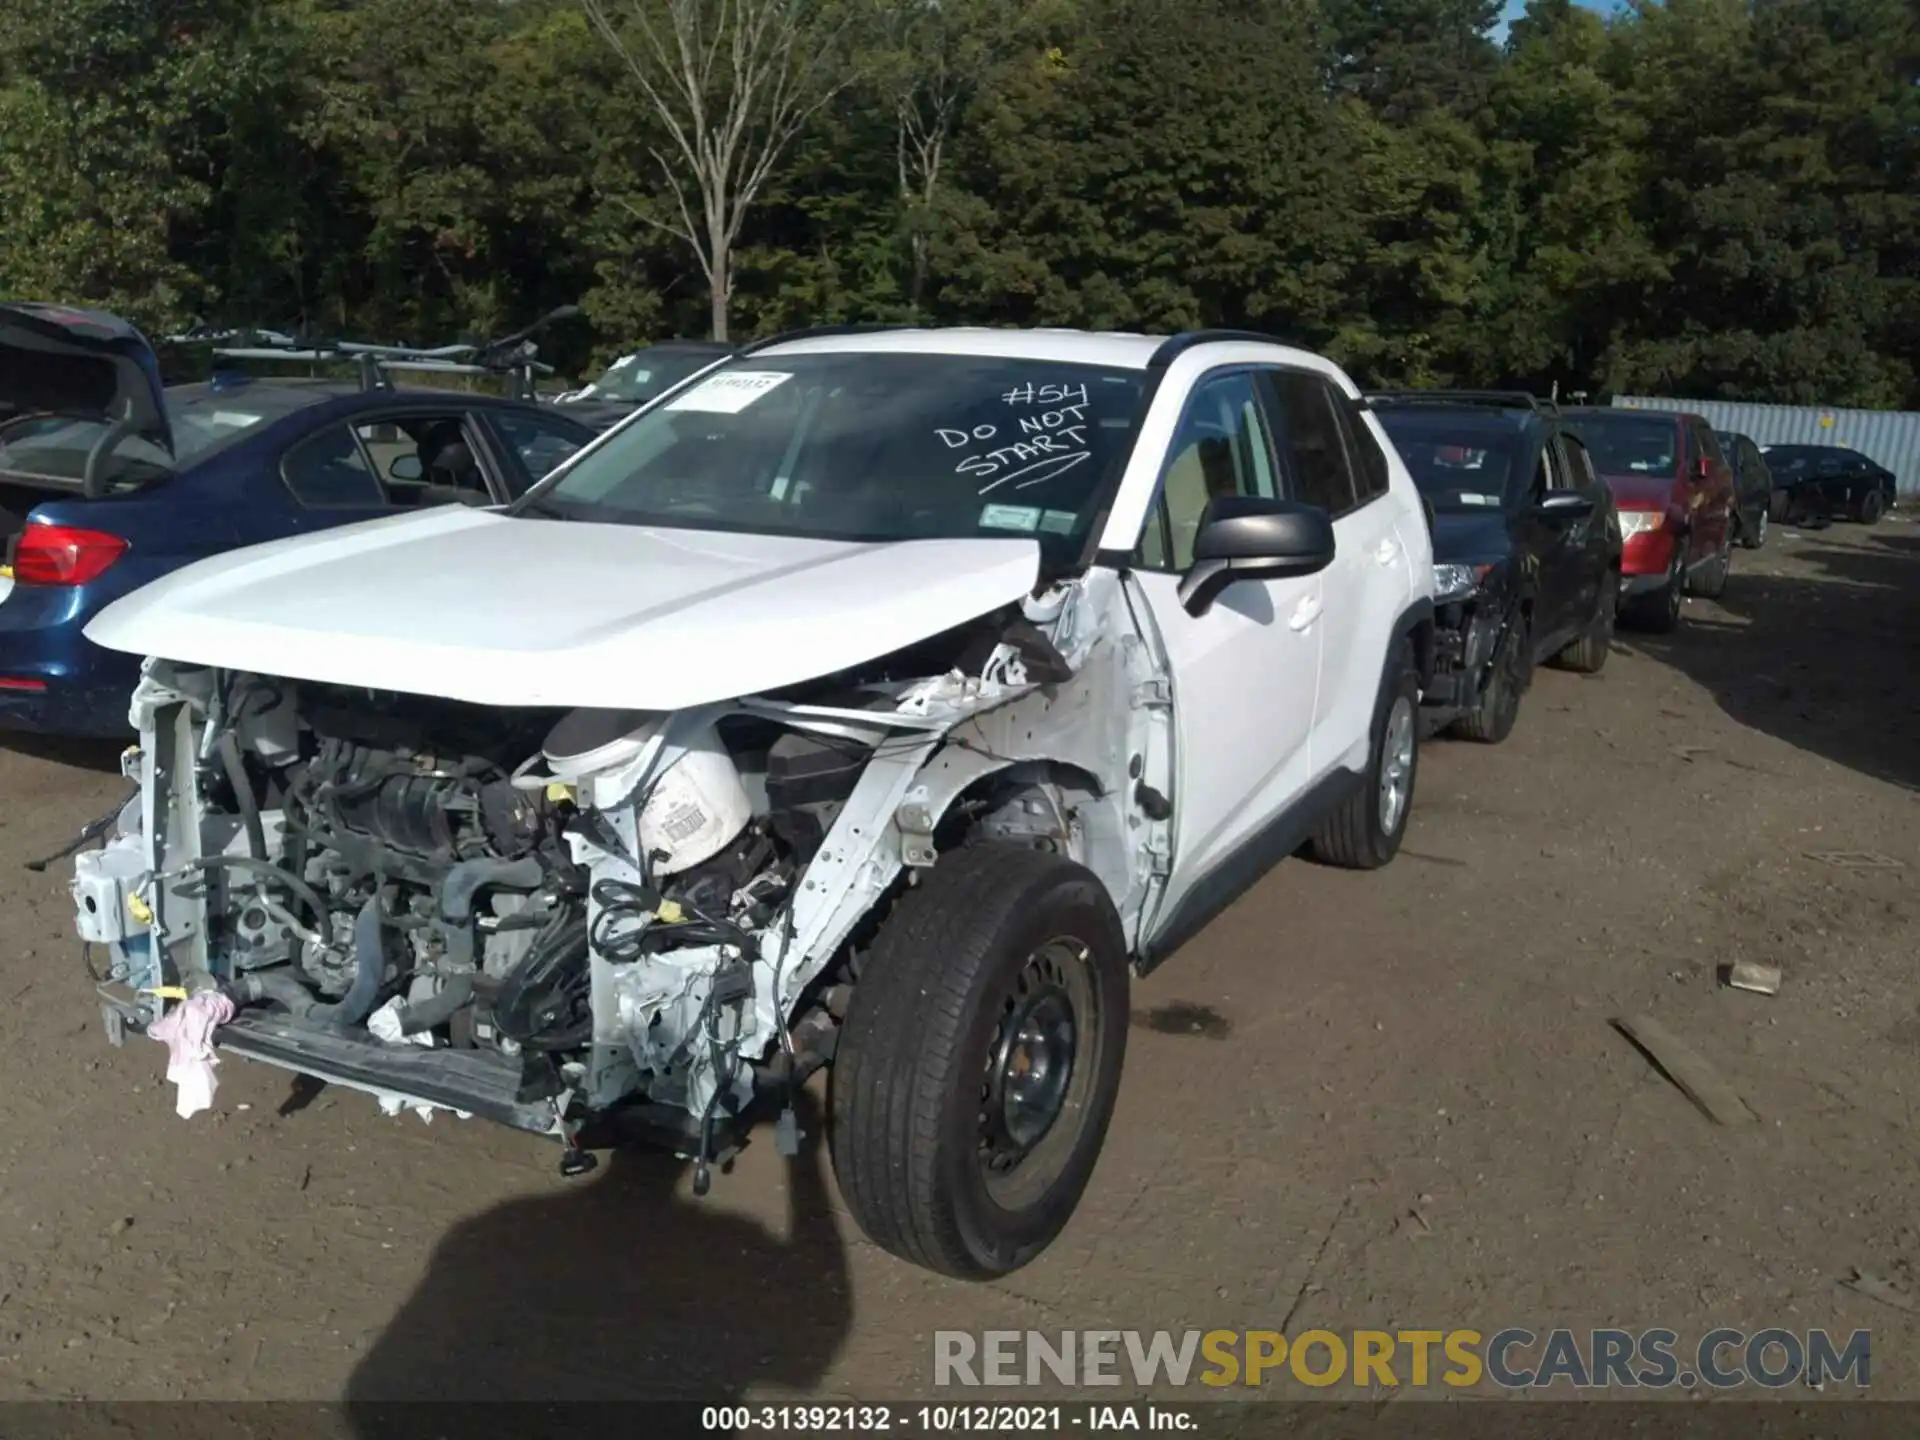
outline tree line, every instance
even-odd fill
[[[1368,384],[1492,384],[1920,409],[1920,5],[1914,0],[1644,0],[1608,21],[1565,0],[1536,0],[1500,44],[1492,38],[1499,0],[0,0],[0,293],[109,308],[161,333],[198,321],[428,344],[501,333],[562,302],[586,313],[544,343],[573,372],[649,339],[859,321],[1044,325],[1156,331],[1217,325],[1273,332],[1334,355]]]

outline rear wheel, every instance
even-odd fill
[[[1774,489],[1771,494],[1769,506],[1770,517],[1776,523],[1787,524],[1792,508],[1792,500],[1790,492],[1785,489]]]
[[[1586,632],[1559,652],[1554,659],[1555,666],[1580,674],[1598,674],[1603,668],[1610,652],[1616,626],[1618,606],[1619,575],[1610,570],[1603,579],[1598,606]]]
[[[831,1155],[842,1196],[861,1229],[879,1246],[908,1261],[957,1278],[982,1279],[1010,1273],[1034,1259],[1064,1228],[1084,1192],[1102,1145],[1117,1094],[1128,1026],[1128,956],[1120,919],[1103,885],[1088,869],[1060,856],[991,842],[950,850],[899,900],[862,965],[831,1076]]]
[[[1884,492],[1877,487],[1863,496],[1856,509],[1856,517],[1861,524],[1871,525],[1876,523],[1883,517],[1886,508]]]
[[[1508,738],[1517,720],[1522,698],[1530,679],[1530,640],[1524,615],[1516,615],[1507,628],[1494,659],[1488,683],[1475,710],[1455,721],[1450,728],[1451,733],[1461,738],[1484,744],[1498,744]]]
[[[1360,787],[1325,818],[1311,842],[1311,855],[1321,863],[1351,869],[1377,869],[1389,863],[1399,849],[1411,809],[1418,764],[1420,678],[1412,646],[1403,642],[1396,652],[1376,704],[1367,767]]]
[[[1768,536],[1770,517],[1767,507],[1756,510],[1753,520],[1741,524],[1741,543],[1744,548],[1757,551],[1764,548]]]

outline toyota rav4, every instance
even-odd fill
[[[78,930],[100,956],[108,1036],[158,1029],[182,1078],[219,1049],[377,1095],[388,1107],[473,1113],[563,1141],[563,1174],[587,1169],[601,1124],[641,1124],[694,1159],[696,1192],[757,1108],[792,1154],[795,1087],[829,1064],[829,1147],[846,1205],[878,1245],[933,1270],[979,1278],[1021,1267],[1058,1235],[1088,1183],[1115,1103],[1129,1021],[1129,975],[1150,969],[1275,861],[1304,846],[1336,866],[1383,866],[1399,848],[1415,784],[1419,690],[1433,663],[1429,532],[1414,485],[1347,377],[1328,361],[1259,336],[896,329],[818,332],[763,343],[662,395],[502,509],[451,507],[234,552],[169,575],[97,616],[90,638],[144,658],[126,770],[140,791],[75,868]]]

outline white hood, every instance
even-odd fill
[[[87,638],[110,649],[193,664],[501,706],[674,710],[771,690],[873,659],[1023,598],[1037,580],[1039,551],[1032,539],[956,539],[874,544],[532,519],[450,506],[238,550],[185,567],[110,605],[84,628]]]

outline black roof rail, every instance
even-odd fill
[[[1509,391],[1433,388],[1429,389],[1397,389],[1366,392],[1365,398],[1370,405],[1383,403],[1398,404],[1475,405],[1489,408],[1526,409],[1542,415],[1558,416],[1560,411],[1556,402],[1525,391]]]
[[[777,333],[742,345],[734,354],[741,356],[754,354],[779,344],[808,339],[890,332],[924,328],[917,325],[893,322],[861,322],[807,327]]]
[[[1295,349],[1303,348],[1297,342],[1263,332],[1225,328],[1219,329],[1202,329],[1178,333],[1164,340],[1149,359],[1148,369],[1164,368],[1182,353],[1201,344],[1236,342],[1274,345]]]

